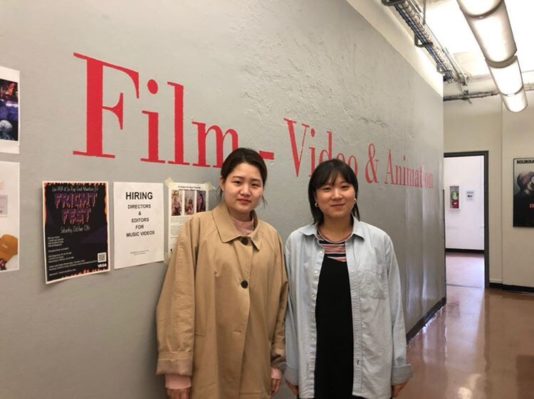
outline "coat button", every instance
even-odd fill
[[[249,241],[248,237],[241,237],[240,240],[243,245],[248,245]]]
[[[244,279],[241,283],[241,287],[245,289],[248,287],[248,282],[245,280]]]

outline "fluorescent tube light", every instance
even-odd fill
[[[480,16],[485,14],[496,8],[502,0],[458,0],[460,6],[464,14],[468,14],[470,16]]]
[[[520,67],[516,55],[517,49],[504,0],[457,0],[460,7],[484,55],[494,81],[501,95],[507,109],[512,112],[519,112],[526,108],[527,104]]]
[[[522,76],[517,57],[513,56],[511,62],[501,65],[488,61],[487,63],[495,84],[500,92],[505,95],[512,95],[520,91],[523,86]]]
[[[509,95],[502,94],[502,97],[507,109],[512,112],[519,112],[527,107],[527,101],[525,92],[523,87],[519,92],[509,96]]]
[[[503,62],[509,59],[516,53],[517,49],[513,36],[508,15],[504,1],[499,2],[501,3],[491,13],[480,16],[473,16],[465,14],[467,21],[470,26],[481,49],[486,59],[495,62]]]

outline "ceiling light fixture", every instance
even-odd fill
[[[486,61],[494,81],[498,89],[502,94],[509,95],[513,95],[523,88],[523,84],[521,72],[518,61],[516,56],[513,56],[507,63],[494,63],[488,60]]]
[[[483,15],[488,13],[499,5],[500,0],[486,0],[488,1],[480,0],[464,0],[460,2],[460,6],[463,12],[471,15],[476,16]]]
[[[463,6],[464,0],[459,0],[460,6],[475,37],[486,59],[495,62],[502,62],[507,60],[515,54],[517,50],[510,24],[506,7],[504,1],[488,0],[479,0],[478,3],[482,3],[477,7],[473,6],[465,8]],[[476,11],[477,9],[484,12],[475,14],[466,10]],[[472,0],[466,3],[473,3]]]
[[[525,92],[523,88],[519,92],[512,95],[508,95],[502,94],[501,95],[506,106],[509,111],[514,112],[519,112],[523,110],[527,105],[527,101]]]
[[[519,63],[515,54],[517,50],[504,0],[457,0],[460,7],[484,55],[494,81],[503,98],[506,107],[513,112],[522,111],[527,105]]]

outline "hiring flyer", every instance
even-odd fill
[[[45,265],[45,280],[47,284],[82,276],[109,271],[109,234],[108,211],[108,182],[43,182],[43,218]]]
[[[122,268],[163,261],[164,257],[164,224],[163,183],[137,183],[115,182],[113,186],[114,200],[114,268]]]

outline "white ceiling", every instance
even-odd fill
[[[460,9],[456,0],[426,0],[426,23],[440,42],[442,47],[446,48],[460,67],[471,79],[469,86],[475,85],[476,89],[469,87],[470,91],[485,89],[494,89],[483,55]],[[522,71],[524,83],[534,83],[534,51],[531,51],[534,34],[534,0],[505,0],[517,48],[517,54]],[[424,8],[424,0],[416,0],[422,9]]]

